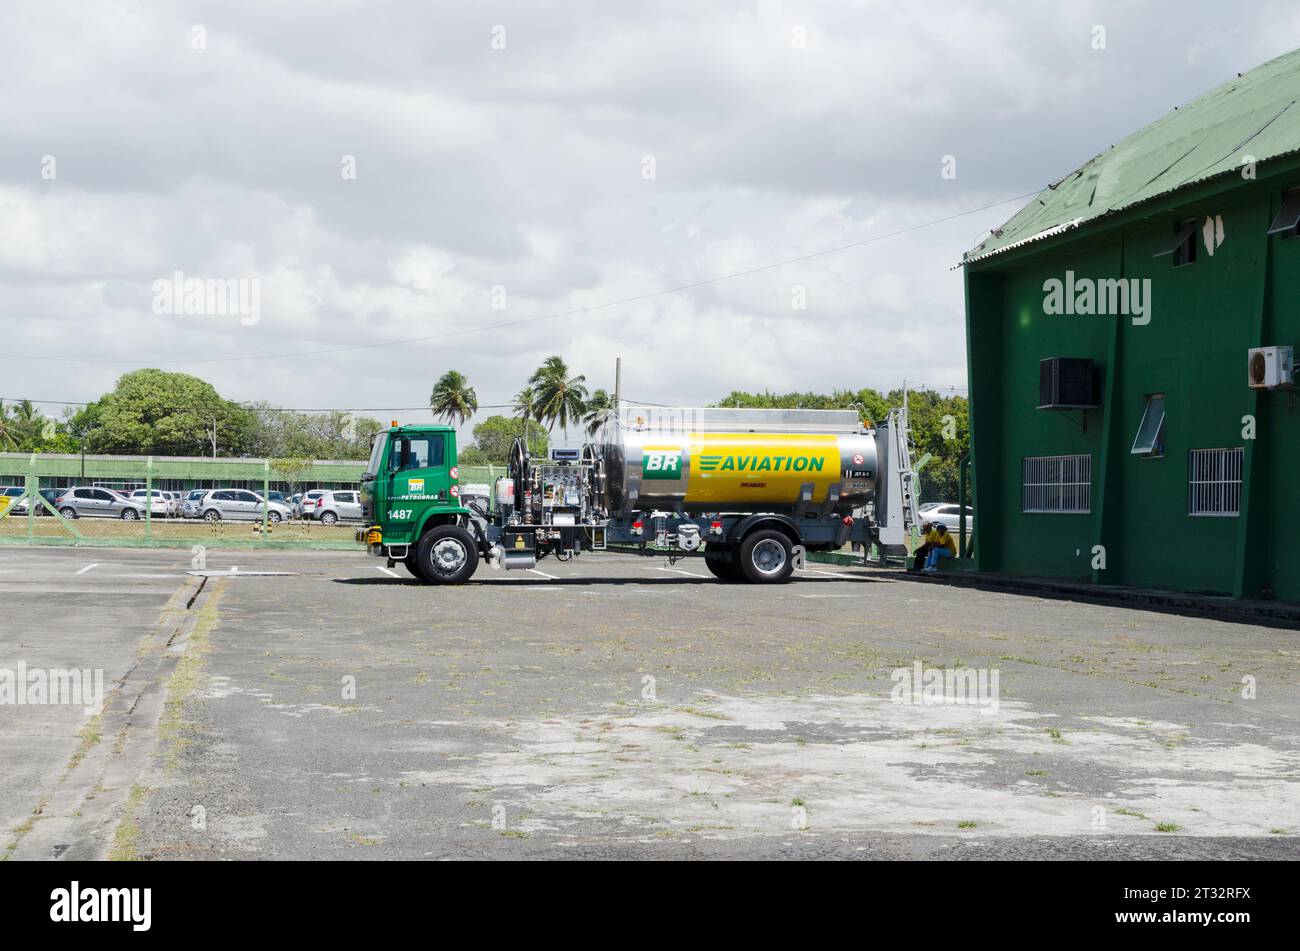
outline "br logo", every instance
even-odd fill
[[[681,452],[677,449],[666,450],[647,449],[643,450],[642,479],[656,479],[675,480],[681,478]]]

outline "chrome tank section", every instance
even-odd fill
[[[853,410],[664,409],[651,407],[629,407],[603,427],[598,453],[602,465],[604,502],[610,513],[657,510],[691,512],[814,511],[846,513],[872,500],[878,480],[876,442]]]

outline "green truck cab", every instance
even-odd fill
[[[455,583],[471,576],[477,565],[479,547],[470,511],[460,504],[456,433],[452,427],[441,425],[394,426],[377,434],[361,485],[362,516],[366,523],[356,536],[375,555],[386,555],[391,563],[402,562],[418,579]],[[437,578],[428,577],[428,572],[437,572]]]

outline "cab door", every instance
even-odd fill
[[[442,433],[417,432],[407,433],[398,432],[391,435],[388,456],[388,467],[390,484],[389,505],[391,509],[419,508],[423,504],[437,503],[446,504],[451,501],[449,468],[446,435]]]

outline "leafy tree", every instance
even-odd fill
[[[88,442],[95,452],[170,455],[238,455],[246,448],[253,428],[253,417],[245,408],[222,398],[211,385],[194,376],[143,368],[120,376],[113,390],[74,415],[69,425],[73,434]]]
[[[536,421],[493,415],[473,428],[474,445],[459,453],[461,463],[467,465],[506,465],[514,439],[522,437],[527,433],[531,452],[546,454],[548,446],[547,431]]]
[[[313,459],[331,459],[352,460],[368,458],[374,437],[385,426],[381,421],[368,417],[357,417],[343,412],[305,413],[274,408],[264,403],[257,403],[248,408],[254,419],[253,430],[248,447],[248,455],[267,458],[303,457]]]
[[[582,418],[588,393],[583,375],[570,376],[570,371],[561,356],[556,355],[547,358],[528,380],[536,398],[532,415],[552,430],[557,421],[567,435],[567,425]]]
[[[478,401],[474,388],[469,386],[467,377],[458,371],[453,370],[445,372],[435,385],[430,397],[430,407],[435,417],[444,419],[450,424],[462,424],[477,411]]]
[[[279,475],[282,481],[288,483],[290,496],[295,494],[297,485],[313,466],[313,459],[305,457],[284,457],[269,460],[269,465],[272,471]]]

